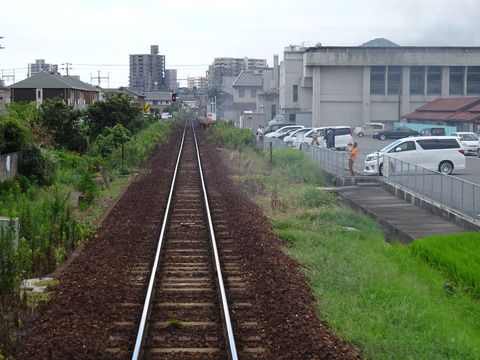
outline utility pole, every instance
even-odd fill
[[[65,67],[62,68],[62,70],[66,70],[66,76],[69,76],[69,71],[71,68],[72,63],[70,63],[66,62],[68,63],[63,63],[61,64]]]
[[[101,76],[100,71],[99,69],[97,72],[98,75],[96,76],[91,76],[91,82],[92,84],[94,79],[97,80],[97,83],[99,87],[102,79],[107,79],[109,85],[109,76]]]

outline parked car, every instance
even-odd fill
[[[288,126],[288,124],[282,123],[275,123],[277,124],[272,124],[268,125],[266,129],[265,130],[265,135],[272,132],[276,131],[281,128],[287,126]]]
[[[377,131],[377,133],[385,130],[385,124],[381,123],[368,122],[370,123],[366,123],[359,127],[355,127],[354,130],[354,134],[360,137],[367,136],[373,136]]]
[[[456,132],[451,134],[451,136],[455,136],[459,138],[460,142],[463,146],[465,150],[465,154],[467,155],[469,154],[478,155],[479,151],[479,139],[477,135],[475,133],[471,132]]]
[[[290,129],[286,131],[281,133],[281,134],[277,136],[278,139],[282,139],[282,140],[286,137],[294,132],[297,132],[295,131],[299,130],[303,128],[297,129],[298,128],[293,128],[291,129]]]
[[[300,143],[296,140],[298,139],[306,133],[312,129],[313,128],[307,127],[309,128],[305,128],[297,129],[291,132],[286,136],[283,139],[287,146],[292,147],[298,148]]]
[[[373,138],[376,138],[380,140],[393,139],[399,139],[411,136],[417,136],[418,132],[409,128],[405,127],[401,127],[391,130],[387,130],[379,132],[374,133]]]
[[[321,146],[326,147],[324,140],[325,133],[328,129],[332,129],[334,131],[335,139],[335,149],[346,149],[348,144],[353,141],[351,128],[347,126],[330,126],[324,127],[315,128],[304,134],[301,142],[311,144],[313,135],[313,131],[316,130],[318,134],[318,139]]]
[[[421,130],[418,135],[421,136],[446,136],[446,132],[444,128],[425,128]]]
[[[378,174],[383,175],[383,170],[384,156],[387,155],[393,158],[417,165],[433,171],[437,171],[449,175],[455,170],[465,169],[465,160],[464,149],[457,137],[449,136],[437,136],[427,137],[410,137],[397,140],[378,151],[367,155],[364,164],[365,165],[364,172],[367,174]],[[390,169],[390,171],[395,171],[395,169]]]
[[[271,138],[276,138],[285,133],[291,130],[296,129],[304,128],[304,126],[300,125],[290,125],[288,126],[284,126],[275,131],[266,133],[265,136]]]

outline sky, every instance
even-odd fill
[[[356,46],[375,38],[387,38],[400,45],[419,46],[480,46],[480,33],[478,29],[478,16],[480,12],[480,0],[289,0],[243,0],[239,1],[215,0],[184,0],[180,1],[128,0],[14,0],[3,6],[0,23],[0,45],[0,79],[4,77],[8,86],[12,79],[9,75],[15,75],[15,83],[27,77],[28,64],[44,58],[47,63],[58,64],[61,73],[65,73],[62,64],[71,63],[70,74],[80,75],[82,81],[97,83],[93,76],[109,77],[109,81],[101,79],[101,87],[113,87],[128,86],[129,54],[150,54],[150,45],[158,45],[160,54],[166,55],[166,68],[176,68],[182,85],[187,76],[204,76],[208,66],[215,57],[248,57],[265,59],[272,66],[274,54],[278,54],[282,60],[284,47],[292,45]]]

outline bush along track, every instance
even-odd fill
[[[14,219],[8,228],[3,229],[0,234],[0,300],[2,305],[0,317],[0,355],[13,353],[16,336],[29,306],[36,303],[28,300],[29,294],[24,295],[20,287],[22,280],[34,276],[44,276],[66,260],[78,244],[90,239],[98,220],[106,209],[104,205],[106,197],[111,198],[119,194],[128,181],[116,175],[129,174],[144,166],[146,161],[161,139],[165,139],[170,130],[170,123],[160,122],[152,117],[145,117],[136,109],[132,107],[127,99],[119,96],[96,105],[109,113],[116,113],[116,117],[95,127],[95,133],[86,119],[100,119],[106,113],[90,110],[85,113],[70,109],[58,100],[47,101],[39,110],[32,104],[11,104],[5,115],[0,116],[0,153],[20,151],[19,177],[0,183],[0,215]],[[118,111],[119,104],[129,109],[126,117]]]
[[[363,214],[345,207],[333,196],[312,185],[311,178],[302,173],[293,150],[281,150],[286,154],[281,161],[273,159],[274,167],[270,168],[269,154],[262,154],[254,150],[243,149],[241,153],[237,151],[222,151],[231,171],[231,176],[249,197],[256,202],[269,218],[276,235],[288,243],[276,239],[276,244],[297,261],[307,278],[316,303],[316,315],[328,324],[335,334],[358,347],[366,358],[387,359],[477,359],[480,352],[480,307],[475,290],[476,277],[465,270],[478,252],[478,234],[466,234],[460,243],[453,245],[454,240],[445,242],[441,239],[426,239],[410,246],[386,243],[377,223]],[[458,266],[460,259],[465,259],[465,266]],[[307,168],[311,171],[315,166],[311,163]],[[259,253],[258,244],[251,244]]]

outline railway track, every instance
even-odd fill
[[[146,245],[145,252],[129,270],[128,284],[139,289],[137,295],[116,304],[116,317],[106,350],[106,358],[122,359],[267,359],[268,354],[261,331],[261,322],[253,310],[254,300],[247,278],[242,272],[241,259],[233,250],[234,239],[222,217],[226,205],[214,189],[206,190],[201,169],[201,159],[192,125],[189,121],[185,129],[172,182],[172,186],[160,233],[155,259],[151,258],[152,248]]]

